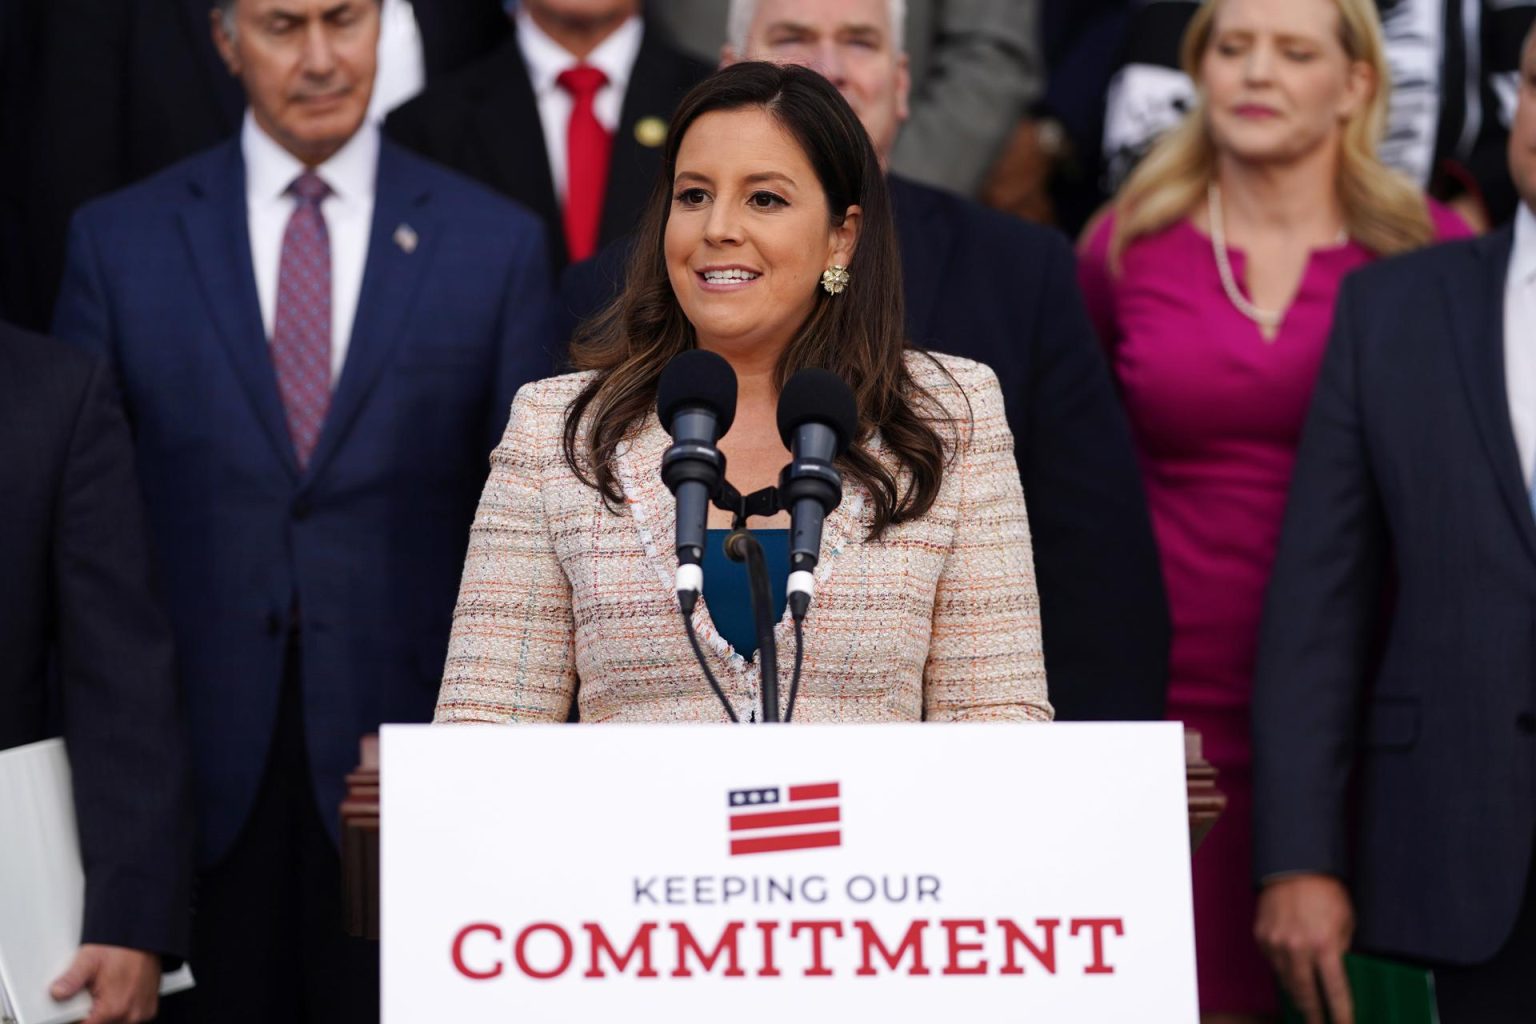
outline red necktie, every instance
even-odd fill
[[[577,65],[562,72],[557,79],[558,85],[572,95],[574,103],[567,130],[567,183],[564,222],[569,258],[574,262],[591,257],[596,249],[606,185],[612,141],[610,133],[597,119],[594,104],[596,93],[609,82],[606,74],[598,68],[586,65]]]
[[[331,400],[331,264],[328,231],[319,203],[331,193],[329,188],[314,172],[305,172],[288,188],[297,200],[282,239],[271,352],[290,432],[300,468],[306,468],[317,441]]]

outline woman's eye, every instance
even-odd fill
[[[1216,48],[1219,55],[1226,57],[1233,57],[1241,54],[1241,48],[1238,44],[1225,42],[1218,44]]]
[[[786,201],[782,197],[770,192],[760,191],[752,194],[748,201],[749,205],[756,209],[765,210],[787,205]]]
[[[1296,50],[1289,50],[1285,52],[1287,59],[1297,62],[1304,63],[1312,60],[1315,55],[1312,51]]]
[[[708,195],[703,189],[691,188],[678,191],[674,198],[677,203],[686,206],[693,206],[700,205],[707,201]]]

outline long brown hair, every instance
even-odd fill
[[[576,336],[571,357],[576,369],[598,371],[568,408],[564,429],[564,458],[579,478],[600,491],[613,508],[624,501],[612,462],[619,442],[651,414],[661,371],[677,353],[696,347],[696,337],[671,288],[663,249],[680,142],[694,120],[709,112],[757,108],[766,112],[797,141],[817,174],[835,225],[854,204],[862,209],[861,231],[848,270],[851,280],[843,295],[830,296],[817,287],[814,308],[774,368],[779,389],[796,370],[813,366],[834,372],[853,387],[859,415],[859,432],[839,467],[872,495],[875,538],[889,526],[925,514],[938,494],[947,452],[934,424],[947,422],[941,406],[912,377],[907,368],[900,260],[887,189],[879,163],[860,121],[834,86],[818,73],[800,67],[748,61],[718,72],[693,89],[682,101],[670,125],[660,173],[637,233],[623,293]],[[899,467],[895,473],[876,458],[869,444],[875,430]]]
[[[1395,255],[1433,242],[1434,231],[1426,201],[1419,187],[1381,162],[1376,151],[1387,125],[1391,76],[1379,17],[1373,0],[1334,0],[1339,16],[1339,37],[1348,60],[1367,63],[1374,75],[1374,91],[1367,105],[1346,124],[1341,140],[1337,187],[1349,235],[1379,256]],[[1216,173],[1216,149],[1207,124],[1206,107],[1203,96],[1181,123],[1159,141],[1126,182],[1115,202],[1116,222],[1111,243],[1111,263],[1117,267],[1126,248],[1137,238],[1152,234],[1185,217],[1206,197],[1207,186]],[[1191,20],[1182,44],[1182,67],[1195,83],[1200,80],[1200,65],[1212,41],[1220,0],[1206,0]]]

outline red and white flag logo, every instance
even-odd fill
[[[730,850],[732,856],[840,846],[840,787],[838,782],[765,787],[728,791]]]

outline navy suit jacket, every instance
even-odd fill
[[[434,707],[469,529],[494,445],[517,387],[550,371],[543,229],[531,213],[383,141],[367,262],[348,352],[317,447],[305,472],[296,464],[260,314],[248,240],[243,160],[233,140],[83,209],[74,222],[54,333],[110,357],[124,390],[189,705],[202,859],[208,863],[229,848],[250,811],[273,733],[290,626],[300,633],[305,726],[317,803],[334,835],[345,775],[358,761],[358,739],[384,722],[426,721]],[[402,224],[419,240],[409,251],[395,240]]]
[[[1000,379],[1030,518],[1051,700],[1059,718],[1070,720],[1161,719],[1165,707],[1169,626],[1158,556],[1128,427],[1077,286],[1074,254],[1060,235],[939,190],[893,176],[889,181],[902,258],[909,338],[915,345],[978,360],[993,368]],[[566,271],[557,319],[564,334],[606,304],[622,287],[629,246],[626,242]]]
[[[129,433],[109,370],[102,361],[53,341],[0,325],[0,564],[6,573],[0,605],[0,749],[38,741],[58,731],[67,739],[86,885],[82,940],[183,957],[188,953],[192,849],[184,731],[178,714],[170,628],[152,587],[149,552]]]
[[[1504,290],[1513,232],[1506,229],[1480,239],[1443,245],[1367,267],[1346,280],[1300,447],[1262,629],[1253,703],[1257,875],[1306,870],[1352,878],[1361,945],[1378,951],[1459,963],[1480,963],[1502,946],[1517,917],[1528,875],[1536,813],[1536,529],[1510,423],[1503,367]],[[1384,580],[1396,596],[1383,606]],[[1350,806],[1359,826],[1351,842]]]

